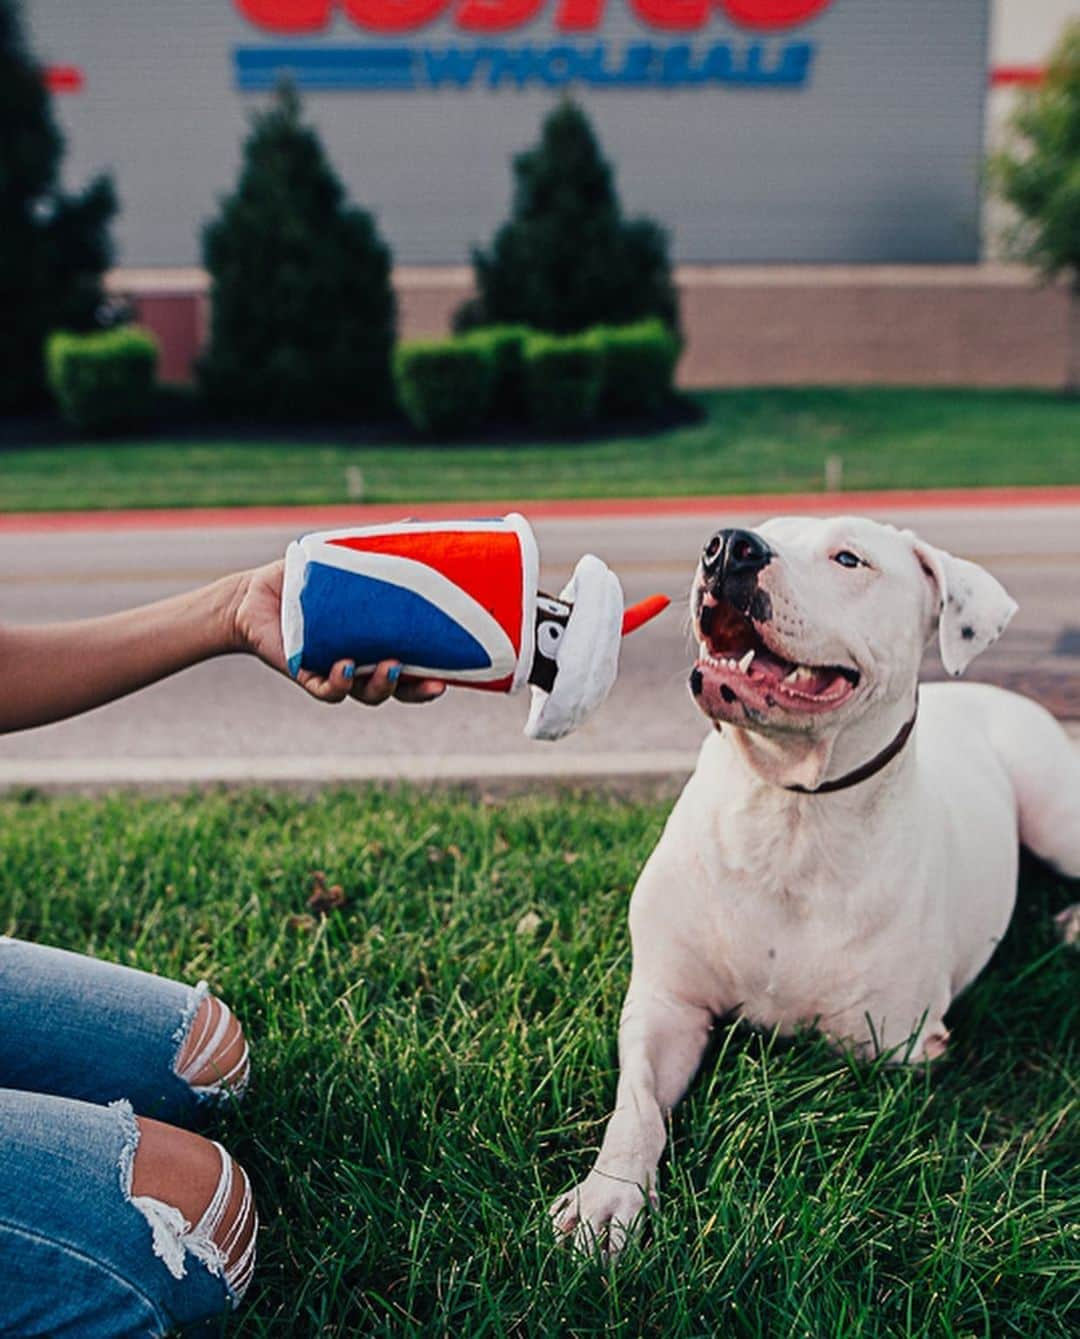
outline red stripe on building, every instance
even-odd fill
[[[82,92],[85,86],[85,76],[82,69],[76,66],[59,65],[48,67],[45,72],[45,81],[50,92],[66,94]]]
[[[1046,71],[1040,66],[1001,66],[991,69],[989,77],[992,86],[1034,86],[1042,82]],[[85,89],[85,75],[82,69],[76,66],[59,65],[48,67],[45,72],[46,84],[52,93],[79,93]]]
[[[1034,86],[1041,83],[1046,72],[1042,67],[1028,66],[999,66],[990,71],[990,81],[993,86]]]

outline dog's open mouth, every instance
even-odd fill
[[[739,704],[752,713],[779,707],[787,711],[809,713],[833,710],[852,697],[861,677],[855,668],[842,665],[808,665],[787,660],[772,649],[750,619],[725,601],[705,601],[698,619],[700,638],[699,658],[691,677],[692,690],[703,710],[710,716],[731,717]]]

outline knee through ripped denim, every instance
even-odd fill
[[[238,1301],[251,1278],[254,1261],[254,1211],[248,1179],[219,1145],[221,1175],[203,1217],[191,1224],[170,1204],[132,1191],[132,1168],[139,1141],[138,1116],[185,1126],[244,1084],[247,1068],[246,1042],[231,1049],[226,1074],[211,1063],[233,1016],[207,993],[205,983],[190,987],[142,972],[41,946],[0,937],[0,1335],[92,1339],[158,1335],[217,1317]],[[250,1223],[250,1241],[229,1265],[217,1228],[229,1203],[231,1231]]]

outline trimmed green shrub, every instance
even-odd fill
[[[428,435],[454,435],[481,425],[489,415],[495,378],[495,360],[491,343],[471,338],[416,341],[399,345],[394,356],[394,376],[399,402],[414,428]]]
[[[0,414],[35,407],[46,399],[44,348],[47,334],[55,329],[88,330],[99,329],[106,304],[102,278],[112,259],[109,226],[118,204],[110,178],[98,175],[79,193],[64,192],[60,177],[65,142],[55,119],[43,69],[28,49],[18,0],[0,0]]]
[[[514,198],[510,217],[498,230],[489,248],[472,253],[478,294],[456,315],[455,328],[460,332],[484,324],[521,323],[552,333],[580,332],[598,323],[624,324],[657,315],[674,330],[678,328],[678,302],[664,230],[649,218],[624,218],[610,166],[604,158],[588,118],[580,106],[566,100],[544,118],[539,144],[513,159]]]
[[[463,338],[490,351],[494,366],[494,377],[491,398],[491,414],[501,418],[524,418],[526,413],[525,362],[525,346],[528,339],[534,332],[524,325],[487,326],[476,330]]]
[[[574,428],[586,424],[596,416],[604,378],[604,355],[602,343],[594,334],[553,336],[537,334],[526,340],[525,352],[526,396],[531,417],[543,427],[558,429]]]
[[[86,334],[58,331],[49,336],[46,347],[46,362],[48,382],[65,420],[79,431],[93,433],[126,429],[137,425],[148,417],[152,407],[158,356],[158,343],[148,331],[131,325],[108,331]]]
[[[629,325],[598,327],[593,333],[603,348],[604,377],[601,398],[602,411],[616,415],[656,414],[672,396],[675,370],[681,350],[678,338],[660,319],[654,319]]]
[[[243,164],[237,185],[203,233],[204,261],[212,279],[210,341],[199,368],[208,399],[222,410],[253,418],[281,420],[333,418],[376,419],[393,411],[391,360],[395,336],[396,306],[391,283],[391,257],[370,214],[351,205],[314,129],[304,122],[297,93],[285,86],[256,118],[243,150]]]
[[[1007,122],[1012,142],[989,160],[990,176],[1000,195],[1016,212],[1016,221],[1006,234],[1012,250],[1039,269],[1048,279],[1062,274],[1069,279],[1070,311],[1066,329],[1066,392],[1080,395],[1080,19],[1067,22],[1040,83],[1020,96]]]

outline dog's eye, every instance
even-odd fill
[[[833,555],[833,561],[846,568],[854,568],[863,565],[861,559],[849,550],[843,550]]]

